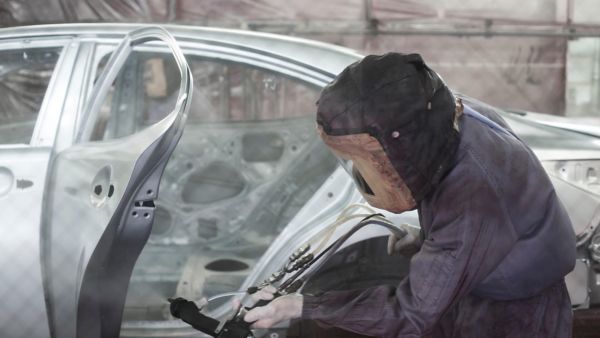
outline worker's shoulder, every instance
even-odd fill
[[[462,99],[463,104],[471,108],[480,114],[486,117],[494,122],[500,126],[511,132],[513,131],[508,124],[501,115],[496,108],[487,104],[472,98],[463,96],[458,96]]]
[[[460,205],[464,202],[482,195],[491,196],[497,196],[498,183],[493,174],[478,156],[477,152],[474,152],[469,149],[462,149],[458,154],[454,165],[452,168],[428,197],[427,203],[433,208],[440,207],[450,207],[460,209]]]

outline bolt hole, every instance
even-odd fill
[[[102,193],[102,189],[103,190],[101,185],[96,185],[94,188],[94,192],[96,195],[100,195]]]
[[[149,218],[150,214],[149,216],[149,213],[144,213],[144,217],[147,218]]]
[[[152,191],[154,190],[150,189],[148,191],[147,189],[147,194],[150,195],[154,192]]]
[[[137,211],[133,211],[132,214],[133,217],[137,217],[138,215]]]
[[[328,198],[332,198],[333,197],[333,193],[331,192],[330,192],[327,194]]]
[[[115,188],[114,189],[114,185],[111,184],[109,187],[108,195],[107,195],[109,198],[113,196]]]

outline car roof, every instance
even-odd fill
[[[327,43],[290,36],[242,30],[185,25],[159,24],[165,28],[179,40],[215,41],[221,44],[231,44],[253,49],[270,51],[270,53],[287,57],[293,56],[294,60],[320,69],[328,73],[333,77],[350,64],[362,58],[362,55],[351,49]],[[158,25],[140,24],[108,23],[78,23],[76,24],[59,24],[24,26],[5,28],[0,29],[0,40],[30,39],[37,38],[60,37],[73,37],[111,39],[119,39],[132,30],[139,28]]]

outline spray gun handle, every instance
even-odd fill
[[[196,329],[213,337],[216,337],[216,331],[219,324],[218,320],[209,317],[202,314],[194,302],[181,298],[177,298],[175,299],[169,298],[170,306],[170,311],[173,316],[181,319]]]

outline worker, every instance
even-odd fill
[[[383,285],[362,290],[325,292],[312,295],[291,294],[276,298],[267,305],[250,310],[243,319],[257,327],[269,327],[279,322],[295,318],[311,319],[323,324],[370,336],[385,337],[571,337],[572,309],[563,276],[573,269],[575,261],[575,237],[570,220],[545,171],[534,154],[493,109],[474,100],[455,96],[436,73],[427,66],[419,54],[390,53],[380,56],[369,56],[349,66],[324,88],[318,102],[317,127],[322,140],[345,163],[367,203],[396,214],[417,208],[422,235],[419,251],[411,257],[409,274],[395,286]],[[403,241],[391,236],[389,249],[399,250],[417,240]],[[271,299],[274,288],[261,291],[261,299]]]

